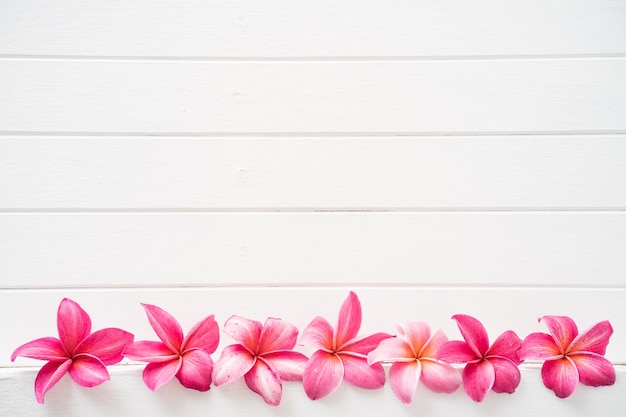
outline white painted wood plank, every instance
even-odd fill
[[[380,390],[362,390],[343,383],[331,397],[311,402],[305,395],[301,385],[296,382],[283,383],[282,403],[276,408],[268,406],[240,380],[228,385],[213,388],[205,393],[185,389],[175,380],[155,392],[148,390],[141,379],[141,367],[111,367],[111,380],[97,387],[88,389],[76,385],[67,375],[47,394],[45,406],[35,402],[32,386],[37,369],[0,369],[0,394],[4,400],[0,408],[4,415],[11,416],[26,415],[34,417],[49,417],[62,415],[125,416],[149,415],[155,417],[176,415],[180,417],[204,415],[255,416],[373,416],[389,415],[400,416],[428,415],[435,417],[457,415],[481,417],[491,415],[551,417],[557,415],[576,417],[622,417],[625,405],[626,385],[626,369],[622,366],[617,367],[617,382],[614,386],[595,388],[579,385],[572,396],[562,401],[542,385],[539,366],[521,366],[522,380],[516,392],[510,395],[490,393],[483,403],[475,404],[460,390],[452,394],[435,394],[420,385],[413,405],[403,405],[393,394],[388,384]]]
[[[32,214],[6,213],[0,216],[0,275],[3,287],[180,285],[365,284],[457,284],[624,285],[626,237],[626,212],[367,212],[267,213],[184,213],[92,213]]]
[[[433,329],[443,329],[451,340],[460,340],[461,336],[451,316],[460,313],[472,315],[484,323],[492,341],[505,330],[513,330],[522,338],[533,332],[547,332],[546,326],[536,321],[545,314],[568,315],[575,320],[582,331],[603,320],[609,320],[615,330],[608,346],[606,357],[614,363],[626,363],[626,332],[620,331],[626,327],[624,311],[625,288],[526,287],[502,288],[472,286],[462,287],[394,287],[390,286],[370,287],[253,287],[122,289],[118,288],[94,289],[4,290],[0,292],[0,329],[3,339],[0,345],[0,366],[38,366],[42,361],[22,358],[10,363],[11,352],[20,345],[36,338],[56,335],[56,311],[62,298],[68,297],[78,302],[91,316],[94,330],[107,327],[119,327],[131,332],[137,340],[154,340],[155,336],[139,303],[148,303],[160,306],[175,316],[186,331],[204,317],[214,313],[220,328],[229,316],[236,314],[263,322],[268,317],[279,317],[290,322],[302,331],[314,317],[320,315],[335,325],[340,306],[350,289],[354,290],[362,301],[363,317],[362,334],[384,331],[394,335],[396,322],[427,321]],[[222,333],[217,353],[233,342],[230,337]]]
[[[0,72],[0,131],[110,132],[211,133],[367,132],[374,133],[435,132],[439,133],[496,132],[609,132],[626,130],[626,58],[588,59],[479,61],[328,62],[226,62],[14,60],[1,60]]]
[[[424,1],[346,0],[339,2],[329,0],[288,2],[277,0],[256,1],[252,0],[156,0],[109,0],[105,2],[74,2],[70,0],[37,0],[21,1],[1,0],[0,5],[0,54],[111,56],[297,57],[304,56],[445,56],[555,54],[609,54],[626,52],[626,4],[621,1],[595,0],[527,0],[523,2],[512,0],[467,1],[441,0],[436,2]]]
[[[584,136],[421,137],[301,138],[248,138],[18,137],[0,137],[0,209],[145,209],[156,208],[211,209],[291,209],[484,208],[626,208],[626,135]]]

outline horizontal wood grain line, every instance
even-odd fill
[[[155,213],[63,214],[4,214],[0,216],[1,287],[75,286],[140,285],[265,284],[269,285],[342,283],[381,284],[516,284],[624,286],[623,273],[626,268],[626,212],[557,213],[542,212],[436,213],[363,213],[193,213],[177,214]]]
[[[0,72],[0,131],[103,132],[166,132],[212,133],[361,132],[524,132],[626,131],[626,85],[622,76],[626,71],[626,58],[603,60],[471,61],[350,63],[242,63],[178,62],[164,63],[142,62],[105,62],[3,61]]]

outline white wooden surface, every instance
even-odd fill
[[[114,415],[261,415],[622,416],[626,405],[626,280],[626,0],[424,1],[135,0],[118,1],[0,0],[0,416]],[[461,392],[439,396],[420,388],[416,404],[405,408],[388,389],[369,393],[346,386],[326,400],[309,402],[299,384],[286,384],[281,407],[272,410],[240,383],[197,394],[172,383],[153,394],[140,382],[141,367],[127,362],[111,368],[113,380],[95,389],[79,388],[66,377],[48,395],[44,406],[36,404],[32,387],[39,361],[21,359],[11,364],[10,352],[21,343],[55,333],[55,312],[61,297],[73,297],[91,314],[95,328],[118,326],[134,332],[139,339],[154,338],[138,303],[150,302],[170,310],[186,328],[212,312],[220,324],[232,313],[262,320],[269,315],[283,317],[302,329],[316,314],[333,319],[350,288],[361,296],[365,317],[362,331],[393,331],[396,321],[425,320],[459,339],[451,314],[470,313],[483,320],[492,337],[509,328],[521,336],[544,329],[535,319],[544,314],[569,314],[584,328],[608,318],[616,329],[606,354],[619,371],[615,386],[595,389],[580,386],[572,397],[561,401],[541,384],[538,364],[522,365],[522,383],[516,395],[489,395],[484,404],[474,404]]]

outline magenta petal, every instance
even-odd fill
[[[69,358],[64,361],[51,361],[45,364],[39,371],[35,380],[35,394],[38,403],[43,404],[45,393],[49,390],[59,381],[72,365],[72,362]]]
[[[177,374],[181,367],[182,359],[179,357],[167,362],[149,363],[145,368],[143,372],[143,378],[144,382],[149,389],[153,391],[157,390],[168,382]]]
[[[464,389],[468,396],[475,402],[482,402],[494,384],[495,376],[494,368],[489,361],[485,360],[475,363],[470,363],[465,366],[462,377]]]
[[[458,371],[448,364],[446,363],[427,360],[421,360],[422,369],[421,376],[421,380],[427,388],[434,392],[441,393],[451,393],[457,390],[461,383],[461,376]]]
[[[519,358],[518,353],[521,347],[522,342],[515,332],[508,330],[501,334],[494,342],[487,352],[487,357],[495,356],[508,359],[516,364],[520,364],[522,362]]]
[[[405,404],[410,404],[412,401],[420,379],[421,369],[420,361],[414,360],[410,362],[397,362],[392,365],[389,372],[389,382],[393,392],[400,401]]]
[[[560,347],[555,344],[554,338],[550,335],[543,333],[532,333],[525,338],[518,353],[520,359],[524,360],[528,359],[533,360],[553,360],[562,357],[562,353],[560,351]]]
[[[613,332],[613,329],[611,325],[608,321],[603,321],[598,323],[591,328],[578,335],[572,342],[568,350],[571,353],[583,351],[603,355],[605,354],[606,348],[609,342],[609,339]]]
[[[577,370],[572,361],[567,358],[562,358],[562,359],[546,361],[542,367],[541,373],[543,382],[546,387],[554,391],[557,397],[561,398],[565,398],[571,395],[574,391],[579,380],[579,375]]]
[[[356,337],[360,328],[362,319],[362,311],[360,301],[354,292],[350,291],[349,295],[342,304],[339,314],[337,329],[335,336],[335,347],[339,348],[352,339]]]
[[[403,362],[415,361],[416,355],[408,342],[400,338],[387,338],[389,339],[382,340],[377,347],[368,354],[367,359],[369,364],[386,361]]]
[[[374,349],[379,345],[381,341],[392,337],[394,337],[386,333],[376,333],[369,336],[353,339],[349,341],[337,351],[348,352],[360,355],[360,356],[365,357]]]
[[[577,326],[573,320],[566,316],[543,316],[540,320],[546,324],[557,345],[562,347],[563,349],[567,348],[578,334]]]
[[[237,344],[231,345],[223,349],[220,359],[214,364],[212,378],[215,385],[218,386],[229,383],[245,375],[254,365],[256,361],[255,357],[251,355],[247,349],[241,345]]]
[[[177,358],[179,354],[171,351],[167,346],[161,342],[153,341],[138,341],[127,345],[123,352],[124,356],[132,360],[147,362],[166,362]]]
[[[273,369],[277,372],[281,380],[290,381],[298,381],[302,380],[305,367],[309,359],[304,355],[298,352],[290,351],[281,351],[262,355],[262,359],[269,363]]]
[[[338,387],[343,379],[344,373],[344,368],[342,362],[336,355],[328,353],[324,351],[318,350],[311,357],[305,368],[303,376],[303,387],[308,397],[313,400],[319,399],[327,396],[334,392]]]
[[[439,350],[443,346],[448,342],[448,338],[442,330],[438,330],[426,343],[418,353],[418,357],[422,358],[426,358],[435,359]]]
[[[278,406],[280,402],[282,394],[282,384],[278,375],[266,362],[259,358],[255,364],[245,376],[245,382],[250,389],[260,395],[268,405]]]
[[[318,316],[314,318],[308,326],[304,330],[300,339],[300,344],[326,350],[334,350],[333,339],[333,327],[323,318]]]
[[[257,354],[257,350],[262,327],[261,323],[257,321],[234,315],[229,318],[224,324],[223,331],[248,350],[253,355]]]
[[[105,365],[97,358],[87,354],[80,354],[73,358],[72,365],[69,369],[69,373],[73,380],[80,385],[86,387],[94,387],[110,379],[110,377]]]
[[[431,333],[429,325],[424,322],[410,322],[408,323],[399,323],[397,327],[400,333],[409,343],[415,353],[415,357],[419,356],[421,351],[430,338]]]
[[[261,332],[258,345],[257,354],[261,354],[274,351],[285,350],[291,350],[295,345],[297,340],[298,330],[295,326],[283,320],[274,318],[268,318],[265,323]]]
[[[151,325],[157,335],[165,345],[169,347],[171,351],[179,353],[183,339],[183,334],[181,326],[173,316],[164,310],[157,306],[146,304],[142,304],[145,310]]]
[[[487,351],[489,347],[489,342],[487,333],[482,323],[473,317],[467,315],[457,314],[452,317],[456,322],[463,337],[472,351],[474,352],[477,357],[482,357]]]
[[[74,354],[87,353],[96,357],[105,365],[112,365],[120,362],[123,358],[122,352],[127,345],[133,341],[134,335],[121,329],[113,328],[107,328],[95,332],[86,337],[83,341],[79,343]]]
[[[69,358],[60,340],[52,337],[45,337],[34,340],[22,345],[15,350],[11,356],[11,361],[13,361],[19,356],[35,359],[58,361],[63,361]]]
[[[574,354],[570,356],[578,370],[580,383],[590,386],[603,386],[614,385],[616,378],[616,374],[613,365],[605,358],[596,354],[590,353],[588,354]]]
[[[57,315],[57,326],[60,340],[64,346],[68,356],[72,356],[77,345],[86,337],[91,333],[91,321],[89,315],[75,302],[65,297],[60,304]]]
[[[220,338],[218,325],[214,319],[214,315],[211,315],[195,324],[184,339],[181,348],[182,352],[189,349],[201,349],[205,351],[209,354],[214,353],[219,343]]]
[[[513,393],[519,385],[521,380],[521,375],[516,363],[513,362],[505,358],[490,358],[489,361],[493,366],[495,373],[495,378],[492,390],[497,393]]]
[[[183,386],[200,391],[209,391],[212,380],[213,361],[208,353],[201,349],[193,349],[187,351],[182,357],[182,364],[176,376]]]
[[[382,364],[378,363],[371,365],[368,364],[365,358],[344,354],[340,354],[338,355],[343,363],[344,369],[344,379],[348,382],[359,387],[369,389],[376,389],[380,388],[384,385],[386,377]]]
[[[443,345],[437,352],[436,359],[451,363],[467,363],[479,359],[467,343],[459,341],[450,341]]]

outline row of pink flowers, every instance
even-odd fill
[[[46,337],[30,341],[14,350],[11,360],[19,356],[49,361],[41,369],[35,380],[36,401],[43,403],[45,394],[67,373],[80,385],[91,388],[110,379],[107,366],[120,362],[124,358],[148,363],[143,372],[143,380],[149,389],[156,390],[176,377],[183,386],[201,391],[229,383],[243,377],[248,387],[271,405],[279,405],[282,394],[282,381],[301,381],[306,395],[314,401],[332,394],[343,381],[365,389],[381,388],[385,384],[386,376],[382,363],[390,363],[389,382],[391,389],[403,403],[411,403],[419,383],[437,393],[452,393],[462,385],[468,396],[476,402],[483,401],[489,392],[514,393],[522,379],[518,366],[525,360],[544,361],[541,374],[544,385],[562,399],[571,395],[579,382],[591,386],[613,385],[616,371],[604,355],[613,329],[608,321],[604,321],[581,333],[572,319],[564,316],[544,316],[540,320],[546,324],[550,333],[532,333],[522,341],[512,330],[505,331],[491,344],[484,326],[475,317],[459,314],[454,317],[464,341],[450,341],[440,329],[432,335],[428,324],[421,322],[398,323],[396,336],[384,333],[359,336],[362,319],[361,304],[356,294],[351,291],[341,307],[335,329],[325,318],[315,317],[303,332],[298,343],[318,349],[309,357],[293,350],[298,340],[298,328],[280,319],[269,318],[263,323],[234,315],[225,322],[222,330],[236,342],[224,348],[215,364],[210,355],[216,351],[221,336],[213,314],[199,322],[185,335],[178,321],[169,313],[154,305],[142,304],[159,341],[134,341],[131,333],[114,327],[91,332],[91,317],[75,302],[66,298],[61,301],[57,316],[58,338]],[[451,364],[464,364],[460,374]]]

